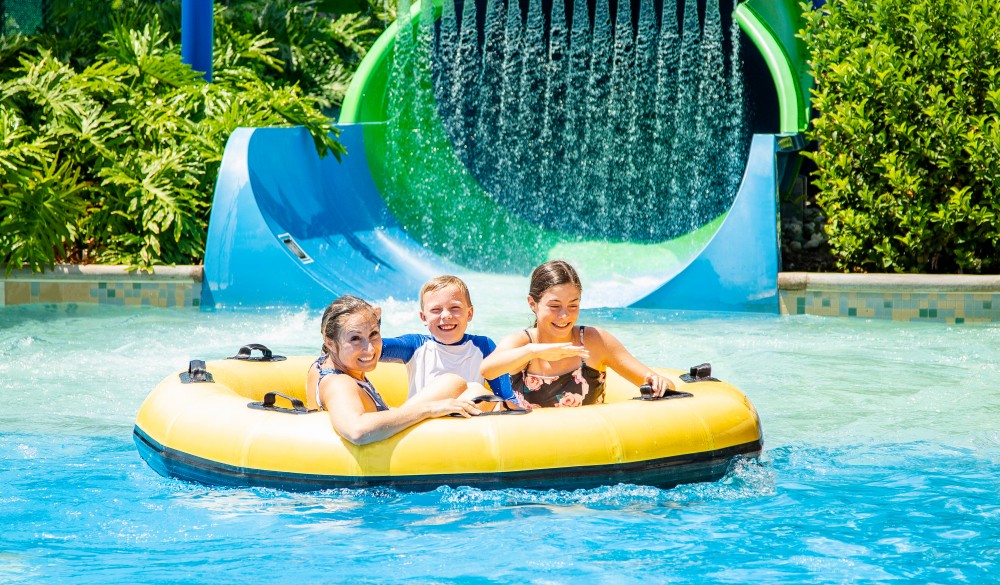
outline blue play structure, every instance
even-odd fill
[[[212,50],[214,33],[213,28],[214,23],[213,6],[213,0],[181,0],[181,53],[182,61],[190,65],[194,70],[203,72],[203,78],[207,81],[212,82]]]
[[[348,152],[340,161],[331,156],[320,159],[310,136],[302,128],[240,128],[229,139],[220,170],[209,228],[202,303],[205,307],[324,306],[341,293],[373,299],[414,299],[422,283],[436,274],[483,272],[483,262],[473,269],[461,254],[450,254],[450,237],[421,230],[420,214],[395,214],[388,202],[392,175],[403,171],[391,159],[393,133],[386,103],[399,96],[390,87],[394,48],[409,22],[389,28],[359,68],[342,109],[339,138]],[[585,279],[621,282],[621,291],[609,305],[686,310],[778,312],[777,273],[779,268],[778,195],[794,177],[808,117],[808,87],[801,44],[794,38],[800,10],[794,1],[753,0],[738,5],[733,15],[745,46],[745,78],[755,113],[743,173],[731,205],[715,219],[666,242],[626,242],[555,234],[538,227],[540,249],[531,251],[530,264],[557,257],[573,261]],[[464,188],[462,193],[447,195],[457,210],[477,195],[494,208],[487,215],[507,215],[504,200]],[[421,167],[451,169],[456,157],[419,144],[414,148],[436,152],[421,152]],[[508,252],[498,240],[497,250],[482,250],[485,257]],[[508,265],[499,270],[525,277],[531,268],[511,270]],[[475,183],[459,165],[464,184]],[[422,124],[441,125],[436,114]],[[626,258],[619,267],[611,259]]]
[[[364,157],[362,124],[342,125],[339,139],[349,152],[339,163],[334,157],[318,158],[311,136],[302,128],[242,128],[234,132],[227,145],[218,181],[209,230],[209,246],[205,261],[206,304],[234,306],[268,306],[295,305],[326,306],[335,295],[350,294],[367,298],[410,298],[429,277],[455,268],[425,251],[394,221],[376,189]]]

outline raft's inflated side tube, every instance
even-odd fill
[[[161,475],[213,485],[268,487],[303,492],[331,488],[387,486],[403,490],[432,490],[443,485],[484,488],[575,489],[627,483],[664,487],[722,478],[735,456],[757,457],[763,443],[758,416],[749,400],[732,385],[719,381],[683,382],[677,370],[659,370],[691,397],[654,401],[631,400],[640,390],[609,370],[605,404],[575,408],[538,408],[526,415],[430,419],[383,441],[360,447],[343,440],[332,429],[327,412],[295,410],[286,398],[270,396],[283,411],[249,407],[273,390],[303,402],[305,373],[313,357],[297,357],[275,362],[221,360],[205,364],[212,381],[196,381],[204,377],[186,372],[171,375],[153,390],[139,410],[133,434],[141,457]],[[369,377],[391,405],[405,400],[407,380],[403,365],[382,363]]]

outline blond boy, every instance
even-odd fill
[[[457,374],[471,384],[484,384],[484,379],[480,372],[480,366],[484,357],[492,353],[496,346],[490,338],[466,333],[474,312],[467,285],[456,276],[444,275],[429,280],[420,290],[420,317],[430,334],[409,334],[398,337],[383,339],[383,347],[380,361],[406,364],[409,381],[409,397],[441,375],[447,373]],[[488,382],[494,394],[506,400],[514,400],[509,375],[505,374]]]

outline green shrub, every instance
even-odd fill
[[[367,11],[333,15],[320,12],[324,8],[315,1],[289,0],[241,0],[228,2],[230,9],[217,11],[217,17],[236,31],[264,31],[276,50],[275,55],[281,65],[280,69],[264,69],[259,72],[263,80],[284,85],[296,84],[322,108],[329,112],[340,105],[357,65],[378,36],[395,18],[394,8],[382,6],[380,0],[367,0]]]
[[[811,133],[819,147],[810,155],[819,167],[814,176],[818,202],[826,214],[829,243],[842,270],[859,271],[988,273],[1000,270],[1000,66],[1000,14],[992,4],[978,0],[833,0],[817,11],[807,11],[803,37],[810,47],[812,73],[816,81],[812,104],[819,113]]]
[[[286,44],[280,46],[240,18],[227,18],[227,6],[216,6],[213,84],[206,83],[179,59],[179,1],[117,0],[114,13],[104,0],[56,0],[46,33],[30,38],[0,36],[0,262],[5,262],[7,272],[22,265],[37,271],[57,261],[125,264],[140,268],[161,264],[196,264],[202,261],[210,205],[226,140],[236,127],[303,125],[312,135],[320,155],[343,153],[322,106],[340,103],[347,68],[363,50],[355,40],[373,35],[370,16],[353,15],[322,20],[314,14],[306,27],[296,19],[282,29]],[[289,55],[299,54],[299,59],[335,32],[356,44],[332,40],[324,64],[341,57],[344,65],[325,78],[309,77],[300,66],[297,76],[285,76]],[[265,11],[289,2],[231,2],[232,9],[246,15],[246,5]],[[310,82],[314,95],[305,95],[298,83]],[[314,31],[327,26],[326,38]]]

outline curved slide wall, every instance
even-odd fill
[[[319,158],[308,134],[302,128],[242,128],[233,133],[225,151],[214,199],[205,260],[204,306],[323,306],[339,294],[353,294],[367,298],[414,298],[421,284],[436,273],[468,273],[465,268],[414,240],[390,212],[379,189],[385,173],[385,88],[395,31],[394,26],[383,35],[359,69],[342,109],[339,138],[349,152],[338,162],[334,157]],[[793,0],[768,1],[754,0],[738,5],[734,17],[765,63],[776,93],[778,133],[754,135],[742,182],[731,208],[721,218],[675,240],[640,247],[640,261],[616,266],[617,243],[606,247],[569,243],[555,244],[546,256],[568,258],[578,265],[589,291],[613,281],[612,289],[599,296],[601,305],[692,310],[728,310],[777,312],[778,230],[776,195],[792,153],[801,147],[801,133],[808,121],[808,80],[801,45],[794,39],[799,9]]]

